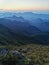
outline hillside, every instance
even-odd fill
[[[0,55],[0,59],[1,61],[0,61],[0,65],[4,64],[3,65],[5,64],[5,65],[8,65],[9,64],[9,65],[12,65],[12,64],[14,65],[13,62],[15,63],[15,65],[49,65],[49,46],[46,45],[40,45],[38,44],[36,45],[36,44],[27,44],[27,45],[20,45],[20,46],[17,46],[17,45],[8,45],[8,46],[7,45],[0,45],[0,54],[2,54],[3,56]],[[13,51],[13,52],[9,53],[10,51]],[[13,55],[12,53],[14,53]],[[8,51],[8,53],[7,52]],[[20,52],[18,53],[18,52]],[[22,53],[20,54],[20,53]],[[22,55],[22,54],[24,54]],[[7,60],[5,61],[5,60]],[[9,60],[11,60],[9,61]],[[14,61],[12,62],[12,61]],[[12,55],[11,54],[12,54]],[[23,59],[22,59],[23,58]],[[10,61],[11,61],[11,62]],[[2,62],[2,63],[1,63]]]
[[[14,31],[0,24],[0,44],[4,44],[2,45],[7,44],[19,44],[17,45],[22,44],[31,43],[35,43],[39,44],[37,43],[42,44],[49,44],[49,32],[43,33],[45,32],[34,35],[30,36],[31,35],[27,35],[23,33],[23,34],[18,32],[14,32]]]

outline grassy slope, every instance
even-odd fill
[[[8,48],[10,50],[16,50],[24,54],[25,56],[26,57],[32,61],[30,63],[38,64],[41,65],[39,64],[44,65],[49,65],[49,46],[42,45],[30,44],[29,45],[25,45],[17,46],[13,45],[15,46],[10,45],[8,46],[0,46],[0,50],[2,48]],[[21,50],[21,51],[18,49],[23,48],[25,50]],[[30,49],[32,50],[29,50]]]

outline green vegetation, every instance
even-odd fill
[[[41,45],[32,44],[29,44],[25,45],[20,45],[16,46],[18,45],[14,46],[16,45],[11,46],[13,45],[10,45],[6,46],[8,45],[2,46],[1,44],[0,49],[7,48],[9,50],[7,51],[14,50],[15,50],[19,52],[25,56],[25,59],[21,60],[21,62],[20,62],[18,57],[17,56],[13,56],[8,53],[6,56],[0,56],[0,59],[2,64],[0,64],[0,65],[4,64],[3,65],[12,65],[12,63],[16,63],[13,65],[49,65],[49,46]],[[18,60],[18,64],[17,62]],[[5,62],[5,60],[6,60],[6,61]],[[10,61],[9,62],[9,60],[10,60]],[[12,61],[14,62],[11,62]],[[9,63],[10,64],[8,64],[8,63]]]

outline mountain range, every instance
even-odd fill
[[[15,12],[14,13],[10,12],[3,12],[5,13],[1,13],[0,16],[0,44],[23,44],[32,43],[45,44],[49,44],[49,14],[37,14],[30,12],[19,13]]]

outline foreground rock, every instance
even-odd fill
[[[9,55],[14,56],[16,56],[20,59],[24,59],[25,58],[24,54],[20,53],[20,52],[15,50],[11,50],[9,51],[8,49],[4,48],[0,50],[0,54],[1,56],[5,56],[9,54]]]
[[[20,59],[24,59],[25,57],[23,54],[15,50],[13,50],[9,51],[10,54],[14,56],[16,56]]]
[[[8,51],[6,48],[4,48],[0,50],[0,55],[5,56],[7,55]]]

